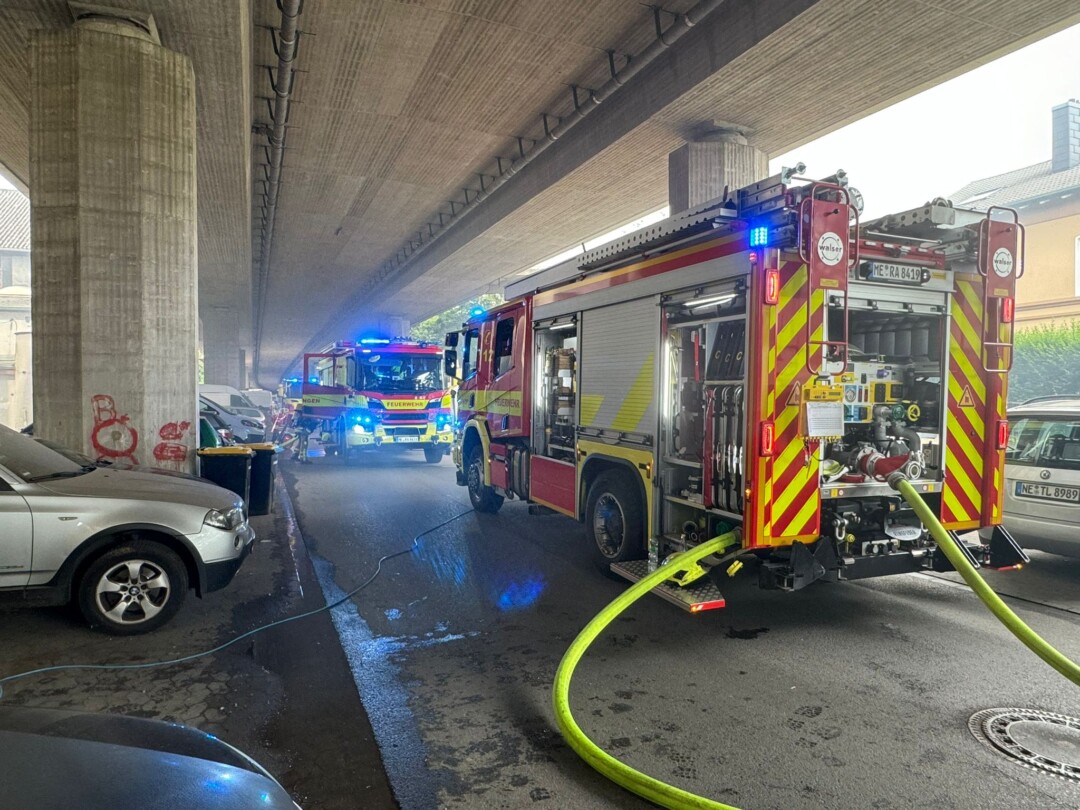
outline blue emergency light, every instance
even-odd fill
[[[767,226],[755,226],[750,229],[749,243],[751,247],[758,247],[765,246],[768,242],[769,234],[769,230]]]

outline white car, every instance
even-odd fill
[[[260,413],[255,417],[242,415],[232,408],[220,404],[203,395],[199,399],[200,410],[208,410],[214,412],[222,421],[226,423],[236,440],[241,443],[262,442],[266,434],[265,419]]]
[[[1003,523],[1021,546],[1061,555],[1080,557],[1080,397],[1040,397],[1009,410],[1010,433],[1005,458],[1005,485]]]
[[[12,593],[38,605],[76,603],[90,625],[121,636],[142,633],[163,625],[177,612],[191,587],[198,596],[227,586],[253,547],[254,534],[245,517],[243,500],[230,491],[194,477],[127,470],[98,465],[70,451],[60,452],[0,425],[0,593]]]

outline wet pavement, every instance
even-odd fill
[[[1080,716],[1080,693],[1014,641],[968,591],[945,578],[917,575],[811,588],[795,594],[759,591],[752,572],[723,584],[729,607],[692,618],[658,599],[641,601],[602,636],[578,670],[572,690],[573,708],[583,728],[602,746],[636,768],[686,789],[745,808],[1074,808],[1080,805],[1080,785],[1024,769],[982,747],[966,730],[969,716],[985,708],[1019,706]],[[402,807],[642,807],[646,804],[610,785],[577,759],[555,730],[549,688],[558,660],[577,631],[622,588],[591,567],[579,524],[559,516],[530,517],[521,503],[508,502],[497,516],[473,514],[448,462],[429,466],[416,452],[366,456],[356,468],[329,457],[308,465],[285,464],[296,513],[325,595],[355,589],[372,575],[381,556],[410,548],[413,536],[464,512],[463,516],[420,539],[411,553],[386,561],[381,575],[333,615],[357,688],[365,703],[393,790]],[[995,585],[1016,596],[1014,609],[1068,655],[1080,659],[1080,563],[1038,554],[1025,572],[991,575]]]
[[[169,667],[120,671],[78,670],[42,674],[5,685],[3,704],[117,713],[184,723],[216,735],[253,756],[276,777],[304,809],[394,805],[373,738],[329,614],[325,613],[274,628],[213,655]],[[212,648],[254,627],[322,606],[322,595],[294,525],[280,506],[275,515],[251,519],[257,533],[256,548],[228,587],[199,599],[191,592],[174,620],[149,635],[119,638],[89,630],[74,609],[21,607],[7,598],[0,605],[0,674],[6,675],[46,666],[71,663],[120,664],[169,659]],[[1,807],[18,797],[1,797]]]
[[[127,713],[186,722],[239,746],[267,766],[306,810],[348,808],[632,808],[648,806],[599,777],[573,754],[555,731],[549,688],[558,660],[578,630],[624,587],[593,569],[579,524],[559,516],[530,517],[521,503],[508,502],[497,516],[474,514],[448,460],[431,466],[417,452],[365,456],[360,466],[346,467],[333,457],[281,464],[291,497],[273,517],[255,518],[261,544],[228,588],[199,600],[192,595],[172,623],[148,636],[122,640],[89,631],[67,610],[0,607],[0,645],[3,674],[56,663],[148,661],[209,648],[257,625],[312,609],[362,586],[341,608],[265,632],[207,658],[164,670],[50,673],[7,686],[5,703]],[[1080,716],[1080,693],[1014,641],[952,575],[917,575],[811,588],[795,594],[759,591],[749,570],[723,584],[728,608],[692,617],[655,598],[638,603],[598,640],[579,668],[570,696],[580,725],[603,747],[640,770],[702,795],[745,808],[1074,808],[1080,806],[1080,785],[1025,769],[995,754],[971,737],[966,720],[981,709],[1016,706]],[[1035,553],[1027,571],[988,576],[1023,618],[1074,659],[1080,658],[1080,562]],[[381,557],[402,551],[367,585]]]

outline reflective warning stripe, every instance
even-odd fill
[[[807,324],[813,327],[812,339],[819,340],[823,337],[824,289],[807,290],[807,266],[793,256],[780,266],[781,284],[778,305],[767,308],[771,315],[771,328],[768,333],[771,378],[763,418],[774,420],[776,456],[766,460],[768,492],[768,526],[763,541],[773,544],[787,544],[796,539],[816,539],[819,530],[820,504],[818,460],[815,443],[807,444],[800,435],[801,389],[809,374],[806,367],[808,358]]]
[[[949,338],[949,376],[947,388],[946,473],[942,497],[942,522],[948,529],[967,529],[979,525],[983,504],[983,489],[987,443],[997,440],[987,429],[986,419],[988,394],[982,358],[983,308],[981,296],[981,282],[958,279],[952,308]]]

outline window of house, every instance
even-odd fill
[[[514,316],[498,322],[495,338],[495,375],[500,376],[513,369],[513,360],[512,356],[513,342]]]

